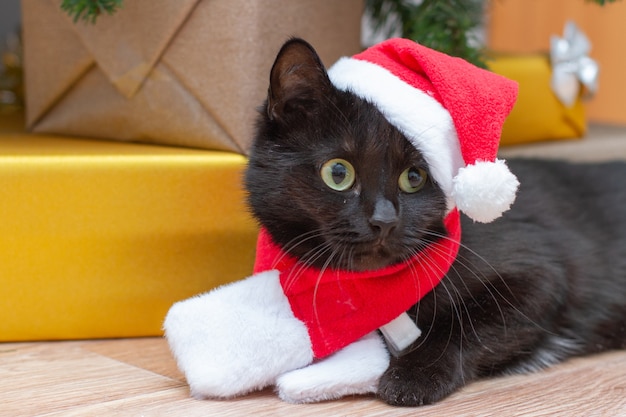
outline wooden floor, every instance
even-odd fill
[[[190,398],[182,375],[178,372],[164,340],[159,338],[0,344],[0,416],[9,416],[284,416],[472,416],[626,416],[626,352],[614,352],[583,359],[575,359],[546,371],[529,375],[507,377],[477,382],[439,404],[418,409],[392,408],[371,397],[357,397],[314,405],[290,405],[279,401],[270,390],[230,401],[200,401]]]

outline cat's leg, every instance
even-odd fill
[[[412,310],[411,316],[418,315],[422,335],[404,356],[390,358],[390,366],[381,378],[378,391],[379,398],[390,404],[401,406],[414,406],[438,402],[470,382],[484,375],[495,375],[517,368],[531,360],[539,349],[550,344],[554,329],[551,324],[560,307],[560,303],[554,301],[554,294],[564,293],[558,283],[558,278],[550,279],[548,274],[543,273],[542,285],[530,289],[526,280],[517,280],[503,273],[491,278],[481,274],[482,281],[472,287],[472,294],[454,299],[449,294],[455,294],[450,289],[463,289],[461,279],[470,280],[467,276],[442,281],[443,285],[421,300],[419,306]],[[512,295],[524,293],[524,297]]]
[[[307,403],[335,399],[350,395],[375,393],[381,376],[387,368],[389,363],[389,354],[383,341],[377,332],[373,332],[319,362],[298,370],[292,371],[280,376],[277,381],[277,391],[282,400],[293,403]]]
[[[459,347],[454,345],[434,343],[426,341],[423,349],[419,349],[397,358],[392,359],[389,367],[381,378],[377,392],[379,397],[390,405],[401,406],[417,406],[438,402],[458,389],[474,377],[464,374],[459,362]]]
[[[303,367],[313,362],[313,355],[306,326],[294,317],[288,302],[281,288],[277,271],[269,271],[218,288],[210,292],[176,303],[168,312],[164,325],[166,336],[179,367],[185,375],[193,396],[197,398],[225,398],[243,394],[274,384],[277,376],[291,370]]]

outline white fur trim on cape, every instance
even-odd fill
[[[345,57],[335,63],[328,71],[330,79],[334,86],[343,91],[349,91],[364,99],[368,100],[378,108],[391,124],[398,128],[423,155],[430,168],[433,177],[448,198],[448,210],[454,208],[454,203],[451,199],[452,191],[452,180],[459,169],[465,165],[452,119],[448,111],[435,99],[426,93],[409,85],[382,67],[366,61]]]
[[[378,383],[389,364],[389,354],[382,339],[375,331],[318,362],[301,369],[289,372],[279,377],[277,381],[277,388],[280,398],[291,403],[305,403],[316,402],[340,398],[349,395],[375,393],[378,387]]]
[[[267,271],[218,288],[212,291],[174,304],[168,313],[164,323],[164,330],[171,349],[180,369],[185,375],[193,396],[197,398],[225,398],[243,394],[274,384],[278,376],[286,372],[309,365],[314,358],[306,326],[293,315],[288,301],[281,288],[278,271]]]
[[[486,223],[490,222],[501,216],[503,212],[507,211],[514,202],[519,183],[517,177],[509,171],[505,161],[496,158],[495,162],[478,161],[474,164],[460,169],[458,174],[453,181],[453,197],[459,209],[475,221]]]

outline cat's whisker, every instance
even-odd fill
[[[433,330],[436,316],[437,306],[437,301],[434,297],[433,314],[430,325],[427,328],[426,333],[421,335],[417,340],[418,343],[415,343],[409,347],[406,353],[410,352],[421,347],[424,342],[428,337]],[[412,249],[406,257],[405,261],[408,261],[412,257],[416,255],[420,251],[416,249]],[[416,277],[420,275],[414,265],[410,264],[409,265],[411,272],[411,276]],[[419,314],[420,308],[420,304],[418,303],[416,307],[415,314],[415,320],[416,326],[418,323]],[[419,279],[416,278],[417,284],[419,286]]]
[[[416,343],[409,347],[405,354],[421,347],[424,342],[434,330],[434,324],[436,319],[437,303],[437,298],[433,297],[434,303],[433,314],[430,325],[426,327],[426,333],[421,335],[421,336]],[[425,246],[421,241],[420,243],[409,248],[409,252],[404,257],[404,261],[407,261],[420,252]],[[421,274],[413,264],[409,263],[409,265],[411,272],[411,276],[416,277],[415,281],[418,286],[421,282],[418,278]],[[416,307],[415,320],[416,324],[418,323],[419,313],[419,302]],[[419,264],[423,272],[423,270],[425,265],[423,264]]]
[[[323,265],[317,278],[314,289],[313,294],[313,305],[314,313],[317,323],[320,323],[319,315],[318,311],[317,298],[319,286],[324,273],[331,263],[333,259],[337,253],[336,250],[333,250],[328,257],[326,261]]]
[[[499,310],[505,331],[507,328],[504,313],[499,301],[503,301],[511,308],[535,326],[548,334],[553,334],[553,332],[538,323],[526,314],[518,307],[514,304],[520,302],[504,278],[485,258],[468,246],[459,241],[460,246],[469,252],[486,265],[497,279],[503,285],[511,299],[504,295],[492,281],[488,279],[482,279],[476,272],[476,268],[471,268],[466,265],[463,266],[481,283],[491,296]],[[443,239],[454,240],[443,234],[431,231],[425,231],[423,232]],[[467,258],[459,254],[457,257],[457,263],[462,264],[462,261],[467,261]],[[471,290],[467,292],[471,295]]]
[[[458,323],[463,323],[461,313],[456,303],[452,293],[445,280],[442,280],[439,284],[433,288],[434,299],[437,300],[436,293],[438,289],[443,289],[447,296],[453,309],[454,316],[450,316],[450,330],[446,344],[444,349],[441,349],[440,356],[434,359],[433,363],[441,359],[451,342],[453,337],[452,330],[454,327],[454,317],[455,315]],[[435,272],[438,274],[442,274],[446,271],[443,271],[429,259],[425,259],[420,265],[422,268],[427,267],[429,268],[431,272]],[[418,247],[419,250],[423,250],[426,245],[436,245],[436,242],[432,243],[422,243],[422,247]],[[458,293],[452,284],[452,290]],[[462,337],[463,333],[462,326],[460,330]],[[433,314],[433,323],[435,319],[435,314]]]
[[[460,277],[462,277],[458,270],[458,266],[464,267],[468,271],[484,286],[494,301],[499,311],[504,326],[506,329],[506,320],[502,309],[497,298],[493,293],[490,287],[491,285],[487,285],[488,281],[486,278],[480,276],[475,272],[475,268],[471,268],[463,261],[467,260],[461,255],[457,255],[457,265],[453,264],[448,272],[448,275],[453,273]],[[476,305],[480,306],[479,301],[475,298],[473,293],[468,286],[468,283],[463,279],[459,280],[464,287],[465,291],[461,292],[456,286],[453,280],[449,280],[450,283],[456,295],[457,295],[456,300],[461,303],[469,319],[470,314],[467,305],[466,297],[469,293],[469,297]],[[429,245],[433,251],[441,251],[445,253],[446,249],[441,249],[442,244],[438,241],[429,244]],[[477,332],[471,319],[467,320],[467,321],[478,342],[483,344]],[[465,321],[461,320],[460,313],[456,313],[459,317],[459,322],[462,327],[460,331],[464,332],[463,324]],[[452,297],[450,301],[454,303],[454,299]],[[445,286],[446,281],[442,281]]]
[[[315,229],[302,234],[295,237],[285,244],[283,248],[282,255],[273,261],[273,267],[276,267],[289,252],[292,251],[298,247],[305,244],[309,241],[318,237],[322,235],[321,230],[319,229]]]
[[[290,289],[293,284],[299,279],[303,271],[304,271],[308,268],[310,264],[315,262],[330,250],[332,255],[332,249],[328,243],[321,245],[314,248],[309,251],[301,256],[300,260],[297,265],[297,268],[292,269],[289,274],[285,279],[285,289]]]

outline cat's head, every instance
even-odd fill
[[[271,72],[268,99],[262,108],[245,178],[249,205],[254,215],[275,241],[289,253],[314,266],[358,270],[378,269],[407,259],[426,244],[437,239],[445,233],[442,222],[446,214],[446,197],[431,175],[429,167],[423,156],[398,129],[391,125],[374,105],[348,92],[339,90],[333,86],[324,67],[314,49],[303,40],[293,39],[285,44],[278,55]]]

